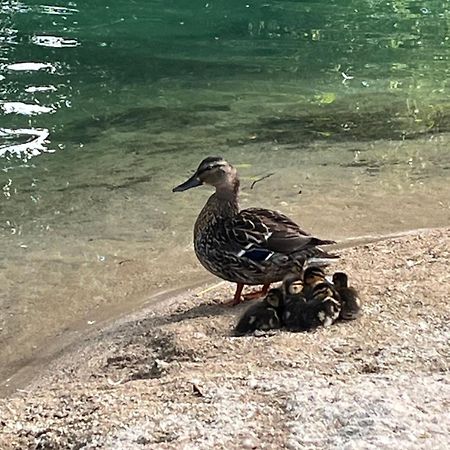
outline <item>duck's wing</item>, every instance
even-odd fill
[[[283,214],[271,210],[255,208],[251,208],[242,211],[236,216],[231,219],[231,225],[228,229],[229,237],[245,250],[249,250],[256,251],[256,249],[287,254],[307,250],[319,245],[324,245],[334,243],[334,241],[322,240],[312,236],[303,230],[294,222],[289,218]]]
[[[311,236],[310,233],[302,229],[291,219],[287,216],[277,211],[260,208],[247,208],[249,209],[242,210],[240,214],[247,215],[252,215],[257,217],[268,226],[271,230],[288,231],[294,234],[299,234],[305,236]]]

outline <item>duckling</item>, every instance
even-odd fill
[[[234,330],[236,336],[241,336],[247,333],[251,333],[257,330],[266,331],[272,329],[281,328],[280,313],[283,303],[283,294],[281,290],[277,288],[274,288],[269,290],[267,294],[263,300],[250,306],[243,314],[239,320]]]
[[[305,270],[303,284],[298,278],[292,277],[287,277],[283,282],[283,287],[285,295],[284,306],[282,316],[283,325],[290,331],[299,331],[311,329],[321,325],[326,327],[332,324],[338,318],[340,310],[340,302],[337,294],[326,280],[322,269],[316,267],[312,267]]]
[[[348,285],[348,277],[346,273],[342,272],[335,272],[332,278],[335,289],[338,293],[340,297],[341,301],[341,310],[339,318],[345,320],[353,320],[358,318],[361,314],[361,302],[358,293],[356,289]]]
[[[303,291],[303,296],[307,297],[311,296],[313,290],[316,285],[320,283],[326,282],[325,273],[322,267],[316,266],[309,266],[304,270],[303,275],[303,282],[304,286]]]
[[[310,327],[315,327],[319,325],[328,326],[335,322],[339,315],[341,308],[341,300],[339,294],[332,284],[326,280],[325,273],[322,267],[316,266],[310,266],[305,269],[303,276],[304,286],[304,295],[306,299],[307,307],[304,313],[304,319]]]
[[[306,306],[306,300],[303,292],[304,286],[302,280],[297,276],[294,275],[285,277],[282,286],[284,296],[283,311],[282,309],[281,320],[283,325],[290,331],[299,331],[307,329],[304,323],[303,316]]]
[[[302,317],[305,324],[310,328],[314,328],[321,325],[327,327],[334,323],[338,319],[341,309],[341,302],[340,297],[336,290],[326,280],[315,284],[306,297],[306,305]]]

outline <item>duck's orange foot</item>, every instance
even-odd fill
[[[270,284],[265,284],[262,289],[257,291],[253,291],[247,294],[243,295],[242,296],[242,292],[244,285],[238,282],[235,294],[232,300],[224,303],[225,306],[235,306],[245,301],[256,299],[260,298],[266,295],[269,288]]]
[[[225,306],[231,307],[237,305],[242,302],[241,295],[244,285],[241,283],[237,283],[237,285],[235,293],[233,299],[222,304]]]
[[[242,296],[243,300],[248,301],[246,300],[251,300],[258,299],[263,297],[267,294],[267,290],[269,289],[263,289],[250,292]]]
[[[238,300],[235,300],[234,298],[232,299],[227,301],[223,303],[222,302],[222,306],[228,307],[232,307],[240,304],[244,302],[243,301],[240,297]]]
[[[261,290],[254,291],[244,295],[244,297],[243,295],[244,300],[248,300],[257,299],[266,296],[270,286],[270,283],[266,284],[264,284]]]

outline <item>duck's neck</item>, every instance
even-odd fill
[[[239,200],[238,196],[239,192],[239,181],[237,178],[232,185],[229,184],[225,186],[216,187],[216,192],[210,196],[198,217],[195,225],[194,232],[196,234],[209,226],[217,223],[217,221],[233,217],[239,213]]]
[[[231,182],[216,187],[216,192],[209,198],[205,208],[212,212],[218,217],[226,218],[227,217],[232,217],[239,212],[239,189],[240,183],[238,177]]]
[[[231,181],[218,186],[216,186],[216,190],[215,195],[220,201],[227,202],[236,202],[238,205],[238,198],[239,194],[240,182],[237,177]]]

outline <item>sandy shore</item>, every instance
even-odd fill
[[[232,295],[232,286],[224,282],[206,291],[185,292],[88,335],[55,361],[29,386],[0,401],[0,449],[9,449],[254,449],[374,449],[385,448],[418,449],[445,449],[450,447],[450,307],[450,229],[439,229],[344,250],[336,268],[348,271],[353,284],[360,289],[364,304],[363,316],[357,320],[306,333],[275,332],[259,336],[233,338],[230,332],[244,307],[230,309],[220,304]]]

